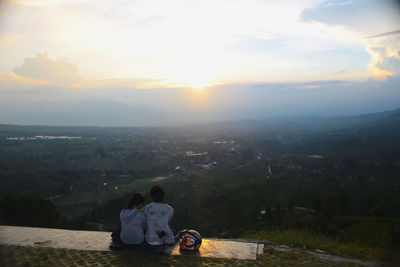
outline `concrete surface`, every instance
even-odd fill
[[[0,244],[22,246],[44,247],[96,251],[110,251],[109,246],[111,242],[111,232],[87,231],[68,230],[45,228],[9,226],[0,226]],[[264,245],[255,243],[230,240],[207,239],[203,239],[201,249],[197,252],[184,252],[180,250],[178,244],[171,248],[169,252],[172,255],[183,255],[188,254],[206,258],[224,258],[256,260],[257,256],[262,254]]]

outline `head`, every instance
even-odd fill
[[[145,199],[144,194],[140,192],[135,192],[137,193],[134,193],[128,202],[125,207],[125,209],[130,209],[139,208],[139,209],[143,206]]]
[[[155,203],[156,202],[163,202],[165,195],[165,193],[162,187],[157,185],[151,188],[151,192],[150,193]]]

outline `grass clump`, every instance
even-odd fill
[[[392,259],[394,255],[395,251],[385,248],[363,244],[358,242],[347,242],[341,241],[338,237],[334,238],[320,233],[316,233],[308,230],[293,230],[289,229],[287,230],[277,230],[268,232],[264,231],[261,231],[244,235],[243,238],[250,239],[260,239],[269,240],[276,243],[298,248],[313,250],[317,249],[325,251],[332,254],[338,255],[358,257],[366,259],[378,260],[383,261]]]

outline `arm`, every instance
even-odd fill
[[[172,219],[174,214],[174,210],[171,206],[168,214],[168,222],[171,222]]]

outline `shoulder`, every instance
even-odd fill
[[[160,206],[164,209],[173,210],[173,209],[169,204],[165,203],[160,203]]]
[[[121,210],[120,214],[120,218],[128,217],[130,214],[131,210],[127,209],[122,209],[124,210]]]
[[[151,203],[147,204],[147,205],[143,207],[143,211],[146,212],[152,207],[152,203]]]
[[[145,217],[146,215],[144,211],[140,210],[139,210],[137,214],[137,216],[141,217]]]

